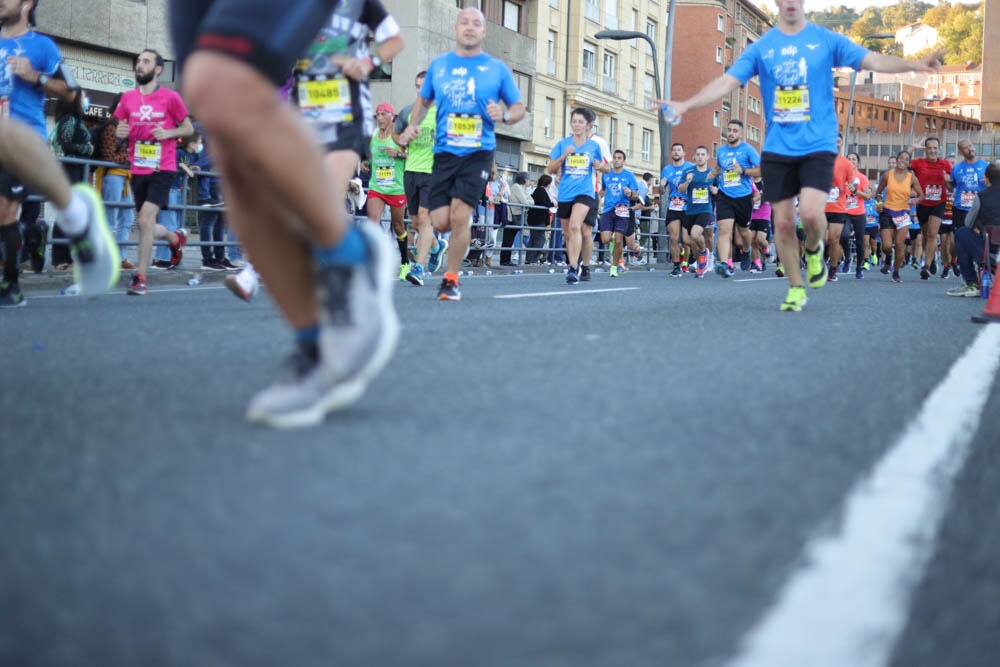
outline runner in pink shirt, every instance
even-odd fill
[[[177,266],[182,258],[182,250],[187,240],[187,233],[182,227],[173,233],[157,223],[157,214],[168,205],[170,191],[177,168],[177,139],[189,136],[194,132],[186,106],[178,93],[160,86],[158,80],[165,64],[161,55],[154,50],[145,50],[135,58],[135,73],[139,88],[124,93],[113,115],[119,120],[115,135],[120,139],[128,139],[132,178],[132,186],[137,213],[137,225],[139,229],[138,267],[127,290],[127,294],[145,296],[148,292],[146,270],[150,263],[154,238],[158,240],[166,239],[170,243],[172,265]]]

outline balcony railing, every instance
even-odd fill
[[[584,84],[592,85],[596,86],[597,80],[597,75],[596,70],[584,69],[582,78]]]
[[[601,90],[611,94],[617,96],[617,82],[615,78],[605,75],[602,77]]]
[[[556,59],[548,59],[547,68],[547,74],[552,76],[556,76]]]

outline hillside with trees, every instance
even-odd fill
[[[816,12],[807,12],[807,16],[811,21],[847,35],[858,43],[867,35],[890,32],[914,23],[924,23],[937,29],[939,38],[937,48],[945,49],[945,64],[963,64],[969,61],[981,63],[984,30],[982,4],[971,5],[942,1],[935,5],[917,0],[904,0],[894,5],[883,8],[869,7],[859,13],[850,7],[842,6]],[[899,46],[890,39],[868,41],[865,45],[875,51],[900,54]]]

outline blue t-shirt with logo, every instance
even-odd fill
[[[33,31],[29,31],[23,35],[13,38],[0,38],[0,98],[6,98],[2,104],[9,105],[9,116],[28,125],[43,137],[47,136],[44,108],[45,93],[42,88],[14,74],[12,68],[7,62],[10,57],[26,57],[35,71],[51,77],[55,74],[61,61],[61,57],[55,43],[48,37]],[[4,109],[1,113],[7,113],[8,109]]]
[[[605,192],[602,212],[610,211],[621,205],[628,207],[631,203],[629,196],[625,196],[624,189],[628,188],[634,195],[638,195],[638,182],[634,174],[630,171],[624,169],[618,174],[614,170],[602,176],[602,186]]]
[[[742,142],[734,147],[726,144],[718,149],[716,157],[720,172],[719,186],[720,192],[732,198],[744,197],[752,194],[752,177],[740,172],[760,166],[760,155],[751,145]]]
[[[521,101],[521,94],[512,73],[505,63],[485,53],[464,57],[452,51],[434,59],[431,63],[419,94],[423,98],[437,103],[435,153],[445,152],[460,156],[482,151],[493,151],[496,146],[495,124],[486,111],[489,101],[505,103],[508,107]]]
[[[879,216],[875,199],[868,199],[864,201],[866,221],[866,227],[876,227],[878,224],[878,218]]]
[[[786,35],[774,27],[747,48],[726,73],[745,85],[754,75],[759,75],[767,128],[763,151],[788,156],[801,156],[816,152],[836,152],[838,122],[834,105],[832,68],[847,67],[859,70],[868,50],[854,43],[846,37],[808,22],[804,28],[794,35]]]
[[[661,191],[665,183],[669,185],[669,190],[667,200],[667,209],[674,211],[684,211],[686,207],[687,199],[685,194],[679,192],[677,188],[679,184],[683,181],[688,170],[694,167],[693,163],[685,161],[681,165],[677,166],[671,163],[664,167],[661,173]]]
[[[953,197],[954,195],[953,208],[969,211],[977,193],[986,188],[984,176],[988,163],[980,158],[971,164],[964,160],[959,162],[953,167],[951,175],[954,185]]]
[[[716,177],[711,176],[711,169],[706,165],[705,171],[700,171],[693,164],[684,174],[685,181],[688,173],[693,173],[694,177],[687,187],[686,193],[687,203],[687,214],[691,216],[703,213],[711,213],[713,209],[713,196],[710,189],[716,182]]]
[[[575,150],[562,164],[561,178],[559,182],[558,197],[559,202],[571,202],[578,196],[584,195],[591,197],[596,197],[593,160],[603,161],[605,157],[599,144],[592,139],[588,139],[580,146],[576,145],[572,136],[561,139],[550,152],[550,159],[559,159],[569,146]]]

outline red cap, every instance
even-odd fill
[[[392,115],[395,115],[395,111],[393,106],[387,102],[383,102],[376,107],[376,113],[382,112],[386,112]]]

